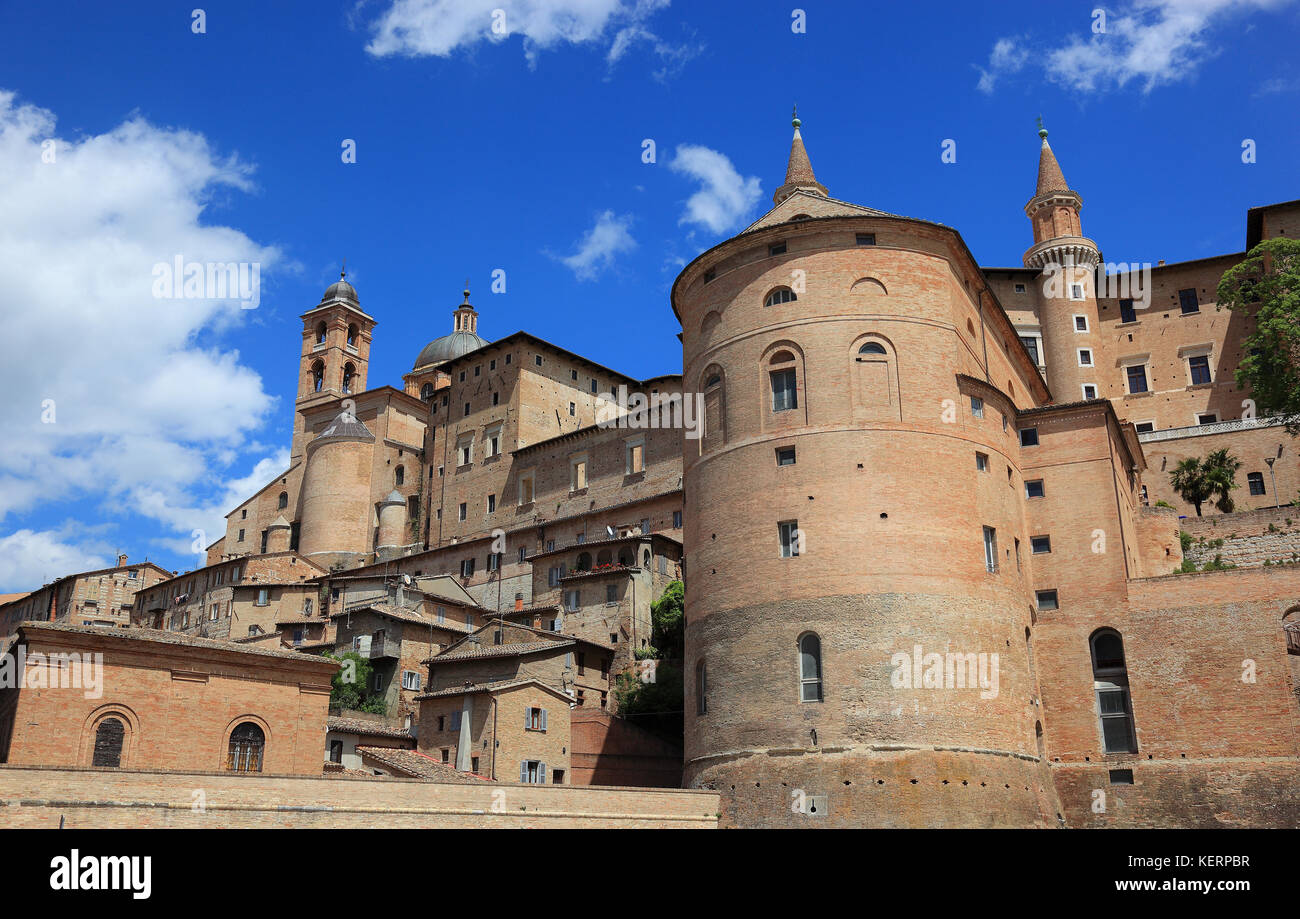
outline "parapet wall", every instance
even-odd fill
[[[720,806],[718,793],[697,790],[507,784],[503,783],[448,784],[389,778],[308,777],[211,773],[151,772],[82,768],[0,766],[0,824],[10,828],[56,828],[62,823],[68,828],[230,828],[716,828]]]

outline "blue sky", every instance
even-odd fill
[[[384,0],[209,4],[196,34],[189,4],[44,2],[0,7],[0,215],[0,262],[7,272],[3,372],[10,394],[0,414],[0,592],[29,589],[57,576],[109,563],[117,549],[179,569],[194,566],[194,530],[209,542],[221,534],[223,512],[282,468],[291,431],[300,319],[346,262],[365,309],[377,318],[369,385],[397,384],[425,341],[446,333],[468,276],[485,338],[523,329],[637,377],[681,370],[667,288],[686,261],[763,214],[783,177],[795,101],[816,174],[835,197],[955,226],[983,265],[1017,265],[1031,238],[1022,207],[1033,193],[1041,113],[1068,181],[1085,197],[1084,228],[1111,261],[1182,260],[1242,249],[1246,207],[1297,198],[1300,0],[1142,0],[1099,7],[1097,3],[804,4],[803,30],[789,3],[669,3],[664,0]],[[161,300],[151,295],[152,266],[180,254],[188,261],[257,261],[262,275],[257,309],[217,300]],[[492,270],[506,270],[506,293],[489,293]],[[956,141],[956,163],[941,162],[942,143]],[[1255,141],[1257,162],[1242,163],[1244,140]],[[356,142],[356,163],[343,163],[342,144]],[[655,141],[655,163],[642,162],[645,140]]]

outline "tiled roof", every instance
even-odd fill
[[[416,699],[425,699],[444,698],[482,692],[495,692],[528,684],[534,684],[555,694],[570,698],[566,693],[554,687],[549,686],[537,679],[529,677],[504,680],[491,681],[484,683],[470,683],[466,685],[457,687],[451,687],[418,695]]]
[[[296,652],[287,650],[276,650],[248,647],[231,642],[193,637],[176,632],[132,627],[111,629],[98,627],[76,626],[59,623],[28,621],[19,625],[27,634],[28,638],[46,631],[70,632],[96,636],[111,640],[148,642],[221,651],[234,654],[265,656],[279,658],[302,658]]]
[[[473,773],[458,771],[452,767],[416,750],[411,750],[365,746],[357,746],[356,750],[365,759],[372,760],[382,768],[387,768],[408,777],[437,781],[467,784],[491,780]]]
[[[575,640],[570,637],[563,640],[532,642],[516,642],[497,645],[479,645],[471,643],[453,650],[445,651],[421,663],[431,663],[438,664],[460,660],[493,658],[548,651],[576,644]]]
[[[387,728],[380,722],[356,718],[350,718],[339,716],[329,716],[327,720],[327,730],[332,731],[360,734],[369,736],[395,738],[410,740],[415,739],[410,732]]]

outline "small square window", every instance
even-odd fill
[[[1027,480],[1025,484],[1027,498],[1039,498],[1045,496],[1045,492],[1043,480]]]
[[[976,452],[975,456],[976,460],[976,465],[977,471],[984,472],[989,472],[989,458],[987,454],[980,452]]]
[[[795,447],[784,447],[776,449],[777,466],[783,466],[794,465],[796,462],[796,451]]]
[[[1070,287],[1070,291],[1071,299],[1076,300],[1080,300],[1084,299],[1084,289],[1082,284],[1072,284]]]
[[[1075,332],[1089,332],[1088,318],[1084,315],[1075,315],[1073,316]]]
[[[1078,362],[1080,367],[1089,367],[1093,366],[1093,359],[1091,349],[1078,349]]]
[[[1026,288],[1025,284],[1021,283],[1016,283],[1014,286],[1014,293],[1022,294],[1026,292]]]
[[[1093,384],[1083,384],[1082,389],[1083,399],[1089,401],[1097,399],[1097,387]]]
[[[1020,430],[1020,442],[1022,447],[1037,446],[1039,443],[1038,433],[1036,428],[1026,428]]]
[[[1197,425],[1205,425],[1217,423],[1219,419],[1218,418],[1217,413],[1202,413],[1197,415]]]
[[[872,246],[876,245],[876,237],[874,233],[858,233],[856,236],[856,245],[861,246]]]
[[[1111,769],[1109,772],[1109,780],[1111,785],[1134,785],[1134,773],[1132,769]]]
[[[1058,595],[1056,590],[1040,590],[1036,592],[1037,609],[1041,611],[1050,611],[1059,609]]]
[[[1031,537],[1032,554],[1047,554],[1051,552],[1051,545],[1050,536],[1043,535],[1041,536],[1035,536]]]
[[[769,247],[769,256],[775,256],[785,254],[787,250],[786,242],[779,242],[781,243],[774,244]]]

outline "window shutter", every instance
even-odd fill
[[[525,720],[525,730],[531,727],[531,708],[525,708],[524,716]]]
[[[546,764],[539,762],[538,767],[538,784],[546,784]]]
[[[543,709],[541,711],[541,730],[546,732],[547,728],[547,710]]]
[[[528,780],[528,766],[527,761],[521,761],[520,768],[520,782],[525,784]]]

